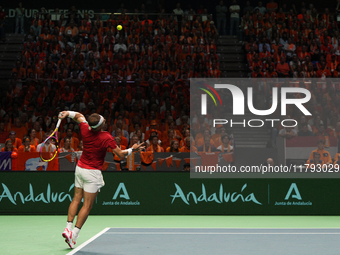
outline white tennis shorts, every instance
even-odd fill
[[[91,193],[95,193],[101,189],[105,184],[104,180],[103,179],[102,172],[99,170],[86,169],[78,166],[76,166],[75,175],[75,187],[83,189],[86,192]]]

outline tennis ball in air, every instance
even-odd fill
[[[122,30],[123,27],[120,25],[118,25],[117,28],[118,30]]]

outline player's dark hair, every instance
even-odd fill
[[[88,123],[90,127],[94,126],[98,124],[100,120],[100,115],[96,113],[94,113],[90,115],[88,119]]]

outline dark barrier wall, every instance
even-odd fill
[[[189,173],[176,172],[103,172],[105,185],[99,194],[92,210],[91,214],[124,215],[179,215],[183,214],[202,215],[338,215],[340,200],[340,180],[326,179],[319,180],[310,179],[189,179]],[[75,175],[71,172],[1,172],[0,177],[0,214],[67,214],[67,210],[74,191],[73,180]]]
[[[264,163],[268,158],[272,158],[276,164],[274,165],[278,165],[278,149],[270,148],[237,148],[236,146],[235,151],[235,164],[237,167],[244,166],[249,166],[260,165]]]

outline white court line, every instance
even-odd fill
[[[93,241],[100,236],[110,229],[111,228],[106,228],[100,232],[85,242],[83,243],[75,249],[74,249],[70,252],[65,255],[72,255],[74,254],[81,249],[91,242]]]
[[[232,227],[111,227],[111,229],[218,229],[237,230],[245,230],[243,229],[252,230],[264,230],[262,229],[269,230],[314,230],[318,230],[327,229],[332,230],[336,229],[340,231],[340,228],[338,227],[321,228],[268,228],[252,228]]]
[[[273,233],[270,232],[266,233],[257,232],[251,233],[246,233],[222,232],[221,233],[215,232],[204,232],[200,233],[196,232],[108,232],[104,234],[114,234],[125,235],[136,234],[141,235],[145,234],[156,235],[160,234],[163,235],[272,235],[270,234],[279,235],[339,235],[340,233],[297,233],[293,232]]]

